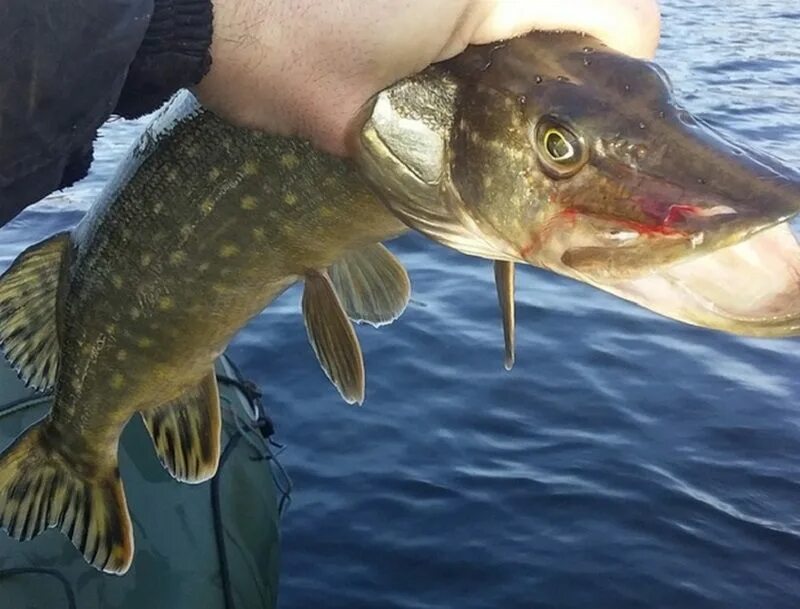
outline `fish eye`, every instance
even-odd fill
[[[551,128],[543,135],[543,145],[547,153],[554,162],[568,162],[573,159],[576,153],[573,145],[567,139],[561,131],[555,128]]]
[[[549,117],[541,119],[532,131],[531,136],[541,164],[546,173],[552,177],[558,179],[570,177],[579,171],[587,161],[584,144],[572,129]]]

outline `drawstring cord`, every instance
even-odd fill
[[[274,424],[266,412],[261,399],[263,395],[256,385],[248,381],[241,381],[241,373],[232,362],[228,361],[237,378],[217,375],[218,384],[235,387],[245,397],[249,409],[245,417],[239,409],[230,408],[238,432],[232,435],[221,455],[218,473],[212,480],[211,496],[215,538],[219,559],[225,609],[236,609],[230,577],[230,570],[225,541],[219,488],[226,461],[231,451],[242,438],[253,448],[258,455],[256,459],[265,461],[276,488],[280,494],[278,509],[279,518],[283,517],[285,511],[291,502],[292,483],[288,474],[276,458],[277,454],[272,451],[273,446],[279,447],[279,453],[284,447],[271,440],[275,430]],[[226,404],[231,405],[231,400],[227,397],[222,397]]]

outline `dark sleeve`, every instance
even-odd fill
[[[99,126],[115,111],[129,118],[152,110],[178,89],[198,82],[208,69],[211,28],[211,0],[1,0],[0,5],[0,227],[28,205],[85,176],[92,159],[92,144]]]
[[[135,118],[152,111],[160,106],[179,89],[197,84],[207,72],[211,65],[210,49],[212,30],[212,9],[211,0],[155,0],[154,11],[143,41],[129,70],[128,75],[114,112],[126,118]]]

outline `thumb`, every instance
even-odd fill
[[[470,44],[483,44],[519,36],[534,30],[557,31],[562,30],[582,32],[594,36],[612,48],[630,55],[648,59],[654,56],[660,38],[660,12],[657,0],[489,0],[470,3],[457,31],[442,51],[438,60],[449,59],[462,51]]]

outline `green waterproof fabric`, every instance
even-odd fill
[[[216,479],[194,487],[176,482],[162,469],[140,417],[135,417],[124,432],[120,447],[120,467],[134,527],[135,553],[132,569],[122,577],[102,574],[89,567],[67,539],[59,531],[49,530],[30,542],[18,543],[0,532],[0,609],[272,609],[277,603],[279,548],[279,518],[275,485],[271,473],[272,461],[265,459],[262,434],[248,426],[247,401],[239,390],[221,383],[223,410],[223,458]],[[0,447],[5,447],[26,427],[46,414],[49,404],[13,408],[13,404],[32,395],[19,382],[13,372],[0,363]],[[218,372],[230,376],[235,373],[223,359],[218,364]],[[220,537],[225,539],[220,553]]]

